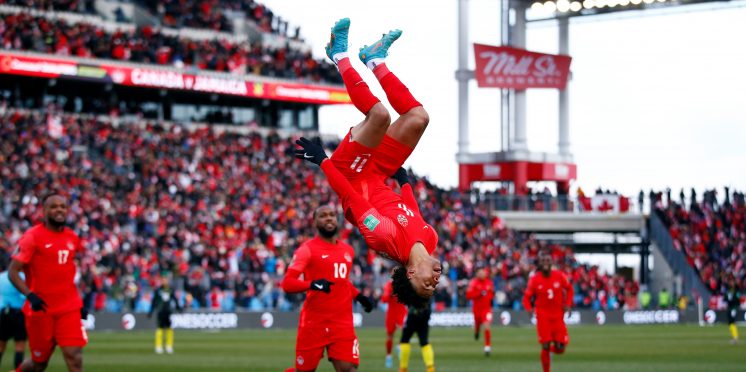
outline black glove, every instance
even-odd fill
[[[320,143],[316,143],[302,136],[299,140],[296,140],[296,144],[302,148],[295,150],[295,157],[306,160],[320,166],[323,160],[327,158],[327,156],[323,148]]]
[[[395,173],[392,177],[393,178],[398,182],[399,186],[403,186],[405,184],[409,183],[409,179],[407,173],[407,171],[402,167],[400,167]]]
[[[87,319],[89,314],[87,309],[85,308],[81,308],[80,311],[82,321]]]
[[[355,299],[363,308],[366,313],[370,313],[373,309],[373,303],[371,299],[361,294],[358,294],[355,298]]]
[[[312,281],[309,289],[311,290],[320,291],[328,294],[331,290],[331,286],[335,283],[329,281],[325,279],[317,279],[319,280]]]
[[[33,311],[45,311],[47,306],[45,302],[39,297],[35,294],[33,293],[29,293],[26,297],[30,304]]]

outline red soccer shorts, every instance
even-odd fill
[[[542,317],[537,317],[537,331],[539,343],[544,344],[544,343],[553,342],[559,343],[567,345],[569,342],[569,337],[565,323],[562,318],[553,319],[551,318],[545,319]]]
[[[295,365],[297,370],[302,371],[308,371],[316,369],[326,349],[328,358],[348,362],[359,366],[359,343],[353,329],[340,329],[322,328],[314,329],[299,327],[296,345],[296,356]]]
[[[392,176],[403,164],[412,153],[413,149],[406,146],[387,135],[384,136],[380,144],[375,148],[371,148],[351,140],[351,129],[334,152],[330,159],[335,166],[347,179],[351,181],[356,180],[358,176],[367,172],[375,172],[381,175],[385,178]]]
[[[387,311],[385,321],[386,330],[387,334],[393,334],[397,327],[402,328],[404,324],[404,321],[407,315],[407,311],[401,312],[395,311],[391,312]],[[394,298],[390,301],[396,301]]]
[[[493,315],[491,311],[482,311],[478,312],[473,312],[474,317],[475,325],[480,325],[484,323],[489,323],[491,324],[493,317]]]
[[[87,334],[82,323],[79,309],[78,310],[68,312],[59,314],[47,314],[43,312],[33,312],[25,317],[25,322],[27,330],[29,348],[33,361],[41,363],[49,361],[56,344],[62,347],[83,347],[87,344],[88,340]]]

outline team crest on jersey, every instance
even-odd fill
[[[68,250],[74,250],[74,246],[72,242],[68,240],[67,245]]]
[[[559,288],[559,286],[560,286],[558,282],[554,282],[553,286],[555,287],[553,288]]]
[[[400,214],[397,216],[397,220],[401,226],[402,225],[403,227],[407,227],[408,223],[408,221],[406,217],[404,215]]]
[[[371,214],[372,215],[368,215],[364,220],[363,223],[370,231],[374,231],[380,222],[376,217]]]
[[[352,257],[347,253],[346,254],[345,252],[344,257],[347,262],[352,262]]]

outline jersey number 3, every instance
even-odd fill
[[[344,263],[334,263],[334,278],[341,278],[343,279],[347,277],[348,272],[347,265]]]

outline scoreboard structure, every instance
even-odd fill
[[[568,195],[571,182],[578,176],[570,145],[569,93],[568,81],[570,76],[569,35],[569,22],[571,18],[596,16],[624,12],[628,15],[682,6],[697,5],[706,9],[715,7],[744,6],[745,1],[710,0],[501,0],[500,19],[501,40],[499,46],[474,45],[475,69],[470,69],[468,65],[470,49],[468,34],[468,0],[458,0],[458,68],[455,73],[459,94],[459,132],[457,160],[459,164],[459,188],[466,191],[474,182],[495,181],[508,183],[513,194],[520,196],[528,193],[527,181],[545,181],[556,182],[558,196]],[[501,88],[500,113],[500,152],[474,153],[469,150],[469,81],[476,79],[479,87]],[[556,153],[531,152],[527,144],[526,115],[527,108],[526,90],[537,88],[559,89],[558,141]],[[559,47],[557,55],[536,53],[526,50],[526,23],[537,22],[557,22]]]

